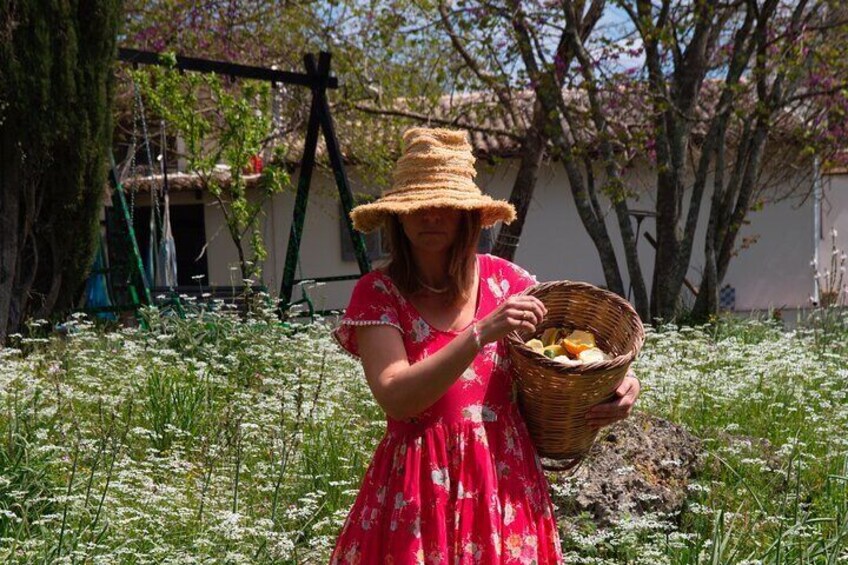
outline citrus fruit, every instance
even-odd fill
[[[593,348],[596,346],[594,335],[589,332],[578,330],[574,330],[560,342],[571,356],[577,356],[583,351]]]

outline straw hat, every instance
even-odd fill
[[[482,192],[472,179],[476,176],[475,161],[467,131],[438,128],[417,127],[406,130],[403,135],[403,153],[395,166],[392,185],[376,201],[355,207],[351,213],[354,227],[361,232],[369,232],[379,227],[389,214],[406,214],[425,208],[446,207],[464,210],[481,210],[482,225],[487,228],[499,221],[512,222],[516,215],[514,207],[506,201],[493,199]]]

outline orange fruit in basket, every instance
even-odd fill
[[[596,347],[595,336],[589,332],[579,330],[575,330],[563,339],[562,338],[561,344],[570,355],[574,357],[578,356],[583,351]]]

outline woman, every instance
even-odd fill
[[[512,205],[483,195],[474,182],[474,160],[466,131],[414,128],[404,133],[404,150],[393,174],[393,185],[377,202],[357,207],[351,214],[356,229],[366,233],[384,224],[390,240],[391,258],[387,266],[361,277],[354,289],[349,306],[334,336],[345,349],[361,359],[368,384],[387,417],[387,430],[365,475],[359,494],[342,528],[331,559],[331,564],[420,564],[513,563],[545,565],[563,562],[546,479],[512,394],[512,375],[502,337],[517,329],[535,330],[547,311],[537,298],[517,294],[537,281],[522,268],[495,256],[475,254],[481,228],[515,219]],[[628,375],[617,391],[619,399],[594,407],[589,417],[592,426],[600,427],[627,416],[639,392],[638,380]]]

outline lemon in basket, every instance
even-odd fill
[[[595,337],[591,332],[580,330],[574,330],[566,336],[562,337],[568,330],[563,328],[547,328],[539,338],[530,339],[524,344],[535,352],[564,365],[570,367],[575,367],[587,363],[609,360],[613,357],[597,347]]]
[[[553,359],[559,356],[567,355],[566,351],[560,344],[555,344],[544,347],[542,354],[549,358]]]
[[[540,355],[544,355],[544,346],[541,340],[537,339],[532,339],[528,341],[527,340],[526,345],[530,348],[536,353]]]

